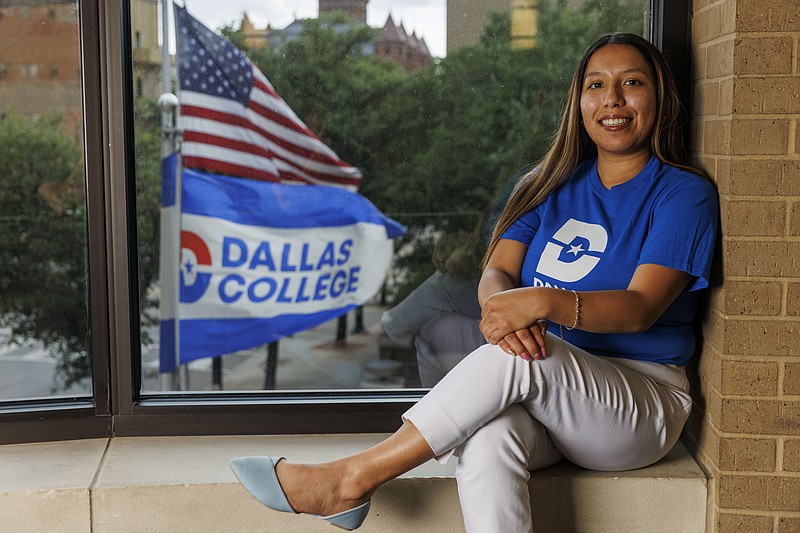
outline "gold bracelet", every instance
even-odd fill
[[[568,330],[572,330],[576,328],[579,322],[580,316],[580,299],[578,293],[573,289],[572,291],[575,297],[575,317],[574,322],[572,326],[568,326],[560,325],[561,336],[563,339],[563,328],[566,328]]]

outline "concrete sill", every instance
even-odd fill
[[[227,464],[231,458],[246,455],[283,455],[298,461],[318,462],[358,451],[379,441],[384,435],[358,435],[179,437],[144,437],[101,439],[0,446],[0,523],[4,532],[131,532],[152,531],[231,532],[261,530],[280,532],[331,532],[336,530],[316,519],[272,512],[259,505],[237,483]],[[566,463],[535,473],[531,482],[537,532],[703,532],[705,528],[706,478],[683,446],[679,444],[662,462],[642,470],[618,473],[589,472]],[[463,532],[454,476],[455,460],[444,466],[432,461],[383,487],[374,499],[370,516],[360,532]]]

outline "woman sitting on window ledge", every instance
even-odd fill
[[[471,353],[405,415],[401,428],[381,444],[348,458],[317,465],[295,464],[274,456],[233,459],[233,470],[249,492],[265,505],[280,511],[310,513],[346,529],[357,528],[367,515],[371,496],[382,484],[431,459],[458,456],[457,481],[467,532],[521,532],[533,529],[528,484],[530,472],[566,459],[588,469],[613,471],[640,468],[660,460],[677,441],[692,405],[684,369],[695,348],[691,324],[696,314],[699,290],[707,287],[718,217],[716,190],[700,171],[688,165],[681,137],[681,108],[673,79],[659,50],[632,33],[601,36],[585,53],[572,80],[568,102],[557,137],[542,162],[517,186],[494,231],[479,287],[482,332],[488,343]]]

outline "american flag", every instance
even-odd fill
[[[356,168],[344,162],[308,128],[277,93],[262,72],[238,49],[228,40],[214,33],[180,7],[175,5],[178,40],[180,123],[184,139],[181,150],[184,167],[272,182],[332,185],[357,191],[362,175]]]

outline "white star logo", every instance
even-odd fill
[[[570,245],[570,250],[566,253],[570,253],[572,254],[576,257],[582,252],[584,251],[582,244],[578,244],[580,245]]]

